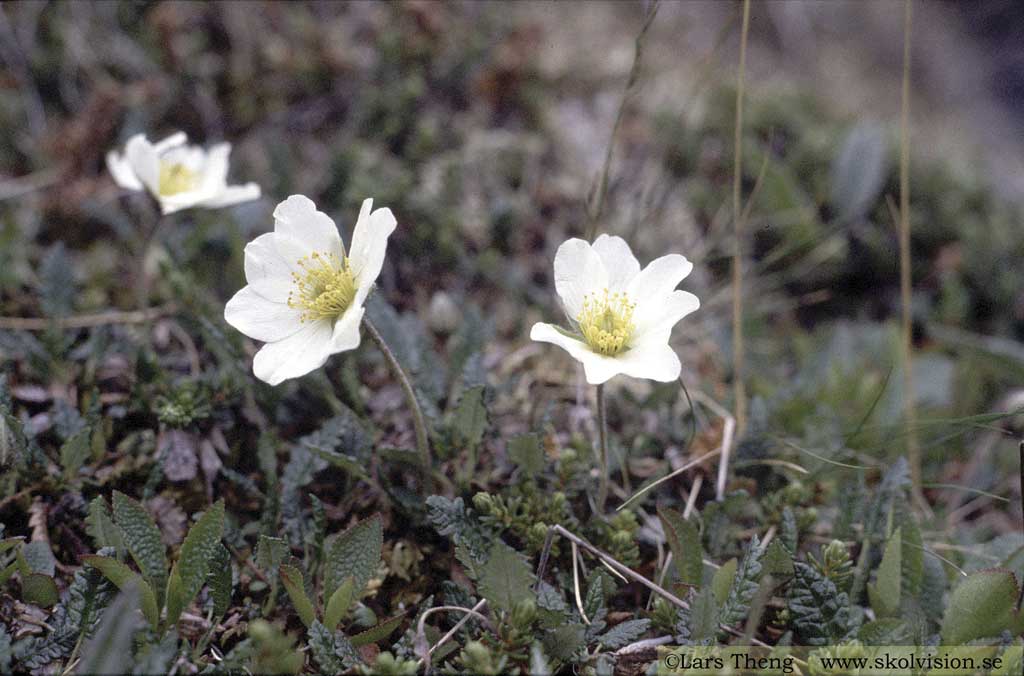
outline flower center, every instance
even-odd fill
[[[589,294],[584,298],[582,310],[577,320],[585,341],[593,351],[608,356],[614,356],[627,348],[635,328],[632,318],[635,307],[626,294],[618,292],[611,293],[606,289],[601,294],[595,293]]]
[[[190,169],[183,164],[161,161],[159,166],[158,193],[162,196],[170,196],[195,189],[199,183],[199,173]]]
[[[341,316],[353,301],[356,293],[356,282],[347,257],[340,259],[333,253],[328,254],[314,252],[309,256],[304,257],[297,262],[301,272],[292,272],[294,287],[289,293],[287,303],[289,307],[303,310],[299,320],[303,322],[325,319],[335,320]]]

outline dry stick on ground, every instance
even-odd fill
[[[909,166],[910,162],[909,114],[910,108],[910,74],[912,10],[912,0],[905,0],[904,10],[904,39],[901,102],[900,159],[899,183],[900,189],[899,229],[901,312],[903,372],[903,404],[907,433],[907,449],[912,487],[915,501],[927,513],[931,512],[922,494],[921,457],[915,428],[916,422],[915,394],[912,367],[913,362],[912,329],[912,303]]]
[[[425,636],[424,625],[424,620],[427,615],[435,611],[448,610],[460,611],[465,614],[460,620],[427,651],[426,657],[420,657],[418,664],[423,665],[430,656],[439,648],[450,639],[473,617],[480,619],[486,624],[489,621],[481,613],[487,603],[486,599],[482,599],[476,603],[472,609],[467,609],[460,607],[456,607],[444,606],[433,608],[425,612],[423,617],[421,617],[417,632],[417,637],[421,636]]]
[[[635,582],[639,583],[661,596],[677,607],[689,610],[689,604],[631,569],[601,550],[557,524],[549,528],[536,575],[538,588],[545,571],[554,534],[561,535],[579,547],[584,549]],[[720,624],[719,629],[733,636],[743,638],[742,632],[728,625]],[[751,638],[750,642],[755,645],[766,647],[772,647],[756,638]],[[691,586],[683,583],[679,583],[683,586]]]
[[[743,332],[742,258],[743,252],[741,187],[742,171],[742,120],[746,51],[749,28],[750,0],[744,0],[737,79],[734,137],[733,208],[734,232],[734,243],[732,268],[733,318],[733,347],[735,416],[739,434],[744,434],[746,423],[746,395],[744,377],[745,370]]]
[[[644,44],[645,38],[656,15],[660,4],[660,0],[654,0],[650,4],[645,16],[643,25],[635,41],[635,47],[634,58],[624,93],[619,105],[613,126],[601,172],[597,181],[592,190],[587,205],[587,215],[589,222],[587,232],[587,240],[593,240],[596,234],[597,222],[603,210],[607,192],[610,168],[616,137],[624,115],[625,109],[633,93],[640,74]]]
[[[120,324],[132,324],[145,323],[174,313],[177,309],[177,304],[169,303],[164,305],[152,307],[144,310],[128,311],[114,311],[52,319],[40,318],[0,317],[0,330],[29,331],[44,331],[52,328],[65,329],[91,328],[105,325]]]
[[[703,403],[724,420],[722,443],[720,448],[722,455],[719,465],[716,483],[716,500],[721,501],[724,497],[728,474],[729,463],[734,437],[737,427],[737,421],[726,409],[708,395],[699,390],[695,392],[694,397]]]

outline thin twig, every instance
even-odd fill
[[[735,414],[739,435],[744,434],[746,423],[746,402],[743,328],[742,261],[743,250],[742,223],[743,214],[741,196],[742,164],[742,127],[745,66],[750,17],[750,0],[744,0],[737,79],[734,138],[733,207],[734,233],[734,241],[732,269],[733,315],[733,366]]]
[[[431,609],[425,612],[423,617],[421,617],[417,633],[418,637],[423,626],[424,617],[430,613],[437,610],[454,610],[464,612],[464,616],[444,635],[427,651],[426,659],[428,658],[439,648],[448,641],[473,617],[483,620],[484,623],[488,623],[487,618],[480,614],[487,602],[486,599],[482,599],[474,605],[472,609],[467,609],[460,607],[454,607],[444,606]],[[423,657],[419,657],[418,664],[422,665],[427,660]]]
[[[573,581],[574,596],[576,604],[581,617],[586,625],[590,625],[591,623],[585,612],[581,596],[578,571],[578,559],[579,555],[577,543],[572,540],[571,546]]]
[[[661,484],[688,470],[704,461],[721,453],[722,449],[718,448],[703,455],[687,463],[681,467],[645,486],[641,488],[622,504],[618,507],[616,511],[620,511],[651,490]]]
[[[92,328],[105,325],[145,323],[172,314],[178,309],[174,302],[142,310],[128,311],[112,311],[94,314],[79,315],[53,319],[43,318],[0,317],[0,330],[29,331],[44,331],[52,328],[67,329]]]
[[[688,607],[685,602],[661,587],[650,581],[591,544],[567,530],[559,524],[550,527],[558,534],[570,540],[570,542],[586,550],[598,558],[606,562],[625,576],[647,587],[651,590],[659,594],[677,606],[684,608]],[[538,576],[542,575],[544,571],[539,571]]]
[[[557,524],[550,527],[549,534],[556,533],[568,539],[617,570],[625,576],[639,583],[658,594],[677,607],[689,610],[689,604],[631,569],[609,555]],[[721,630],[735,637],[743,637],[742,632],[728,625],[718,624]],[[752,638],[750,643],[764,647],[772,647],[762,641]],[[543,566],[538,568],[537,577],[541,578],[546,570]],[[693,586],[683,583],[678,583],[682,586]]]
[[[370,337],[384,356],[392,373],[399,382],[405,395],[413,420],[417,446],[426,475],[426,480],[428,484],[432,479],[432,465],[431,456],[425,421],[410,379],[408,375],[369,318],[364,316],[363,324]]]
[[[694,511],[698,495],[704,480],[704,474],[697,474],[694,478],[683,514],[683,519],[688,518],[690,514]]]

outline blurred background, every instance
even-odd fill
[[[308,195],[346,231],[365,196],[393,209],[400,222],[380,285],[383,298],[441,345],[470,316],[486,318],[488,341],[483,360],[494,378],[518,380],[503,411],[513,428],[527,406],[531,420],[579,381],[567,356],[526,341],[533,321],[559,318],[550,275],[556,246],[588,229],[587,201],[604,165],[621,106],[597,230],[626,236],[643,263],[673,250],[695,261],[695,273],[683,284],[704,302],[673,334],[687,380],[728,403],[731,360],[729,269],[734,105],[740,10],[735,2],[663,2],[643,39],[640,67],[629,87],[647,4],[636,2],[408,2],[329,3],[9,2],[0,13],[0,315],[58,317],[136,307],[131,275],[146,211],[111,182],[102,157],[137,132],[157,139],[181,129],[195,142],[232,142],[231,182],[256,181],[265,198],[223,211],[190,211],[169,219],[146,263],[153,280],[151,303],[189,302],[196,316],[215,325],[224,301],[243,284],[241,246],[272,227],[272,206],[294,192]],[[900,417],[898,235],[888,200],[897,200],[903,3],[850,1],[753,3],[744,130],[744,199],[749,201],[746,295],[753,429],[793,435],[823,453],[853,452],[885,462],[902,451],[903,439],[891,433]],[[917,396],[923,418],[922,433],[930,482],[956,481],[1003,495],[1017,490],[1013,418],[963,424],[964,416],[1019,409],[1024,365],[1024,239],[1020,203],[1024,181],[1024,15],[1018,2],[917,2],[913,21],[911,206]],[[2,331],[0,350],[11,383],[73,388],[80,367],[54,370],[53,358],[96,347],[79,336],[52,344],[15,331]],[[1011,529],[1016,506],[976,514],[991,535]],[[663,444],[643,445],[652,421],[635,423],[638,441],[622,453],[660,457]],[[186,328],[196,354],[179,358],[205,364],[212,339]],[[752,438],[740,454],[780,454],[783,450]],[[934,489],[931,498],[957,505],[963,496]],[[649,396],[648,385],[621,384],[638,398]]]

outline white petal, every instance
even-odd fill
[[[202,182],[204,186],[214,187],[218,188],[218,192],[226,185],[229,166],[229,157],[231,150],[231,143],[218,143],[207,150],[202,171]]]
[[[244,334],[256,340],[267,342],[279,341],[299,331],[303,325],[300,320],[301,310],[290,308],[287,304],[269,301],[258,293],[250,286],[246,286],[236,293],[228,302],[225,308],[225,320],[232,326]]]
[[[658,340],[652,340],[639,344],[614,358],[619,364],[620,372],[631,377],[649,379],[661,382],[669,382],[677,379],[681,371],[681,364],[677,355],[667,342],[667,335],[661,334]]]
[[[356,304],[361,304],[382,270],[389,235],[395,230],[397,223],[390,209],[384,208],[372,211],[372,199],[365,199],[362,205],[359,218],[354,229],[349,254],[349,259],[357,284]]]
[[[131,137],[126,145],[125,158],[132,168],[139,181],[155,195],[158,193],[159,175],[159,157],[153,146],[142,134]]]
[[[247,281],[254,291],[271,302],[285,303],[294,283],[292,273],[298,271],[297,261],[309,252],[302,250],[300,245],[290,238],[273,233],[265,233],[246,245],[244,252],[244,268]]]
[[[278,204],[274,211],[275,225],[275,232],[288,236],[302,243],[308,247],[309,252],[333,253],[340,258],[343,254],[342,242],[335,223],[325,214],[317,210],[314,203],[307,197],[300,195],[293,195],[284,201]]]
[[[642,341],[644,334],[651,332],[657,332],[670,331],[673,326],[684,317],[700,308],[700,302],[697,296],[689,292],[681,290],[672,291],[667,297],[653,297],[645,299],[637,299],[633,317],[635,328],[635,333]]]
[[[650,263],[635,277],[631,280],[627,287],[627,292],[632,302],[638,302],[645,299],[662,298],[674,290],[682,280],[691,272],[693,265],[684,256],[677,254],[670,254],[656,259]]]
[[[123,188],[137,191],[145,189],[143,185],[135,174],[130,164],[125,157],[116,151],[111,150],[106,156],[106,163],[108,170],[116,184]]]
[[[612,292],[625,290],[628,282],[640,272],[640,265],[626,241],[620,237],[603,234],[595,240],[592,247],[600,256],[608,275],[608,287]]]
[[[297,332],[282,340],[266,344],[256,355],[253,364],[253,370],[256,377],[272,385],[276,385],[287,379],[302,376],[322,366],[331,354],[331,345],[332,329],[331,322],[324,320],[304,324]]]
[[[168,196],[156,195],[156,198],[160,205],[162,213],[166,215],[196,206],[208,198],[208,192],[199,190],[178,193]]]
[[[608,357],[594,352],[582,341],[566,334],[552,324],[538,323],[532,327],[530,335],[532,340],[554,344],[566,350],[574,358],[583,364],[586,378],[589,384],[601,384],[622,371],[620,366],[615,358]]]
[[[574,237],[560,245],[556,253],[554,264],[555,287],[567,315],[573,320],[577,319],[582,310],[584,297],[589,293],[608,287],[608,274],[600,257],[586,241]]]
[[[333,353],[355,349],[359,346],[361,340],[360,327],[364,312],[364,307],[353,302],[346,310],[338,321],[334,324],[331,344],[331,348]]]
[[[208,208],[218,208],[225,207],[240,203],[259,199],[261,195],[261,190],[258,184],[252,182],[242,185],[228,186],[212,197],[202,202],[202,206]]]
[[[170,149],[183,145],[187,142],[187,135],[183,132],[179,131],[169,136],[153,145],[154,151],[160,154]]]

